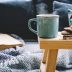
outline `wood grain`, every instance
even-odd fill
[[[18,40],[14,38],[7,34],[0,34],[0,50],[2,50],[6,48],[14,47],[18,46],[22,46],[22,43]]]

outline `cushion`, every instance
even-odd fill
[[[34,39],[35,38],[36,40],[36,35],[29,30],[28,25],[28,21],[30,18],[34,18],[35,16],[33,7],[32,0],[28,1],[24,0],[19,1],[21,0],[15,1],[17,0],[10,0],[12,1],[7,0],[6,1],[0,2],[0,32],[3,33],[11,33],[16,34],[20,36],[24,39]]]
[[[59,15],[60,16],[59,21],[59,31],[62,31],[64,27],[65,27],[69,26],[68,17],[68,9],[72,9],[72,5],[67,3],[57,2],[59,1],[53,1],[53,13]]]
[[[66,3],[71,3],[72,1],[68,0],[53,0],[56,1]]]

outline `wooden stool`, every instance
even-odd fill
[[[0,34],[0,50],[5,50],[3,49],[14,47],[18,46],[22,46],[22,43],[16,39],[7,34]]]
[[[45,70],[42,70],[45,68],[41,68],[41,72],[55,72],[56,68],[56,63],[58,51],[58,49],[64,48],[65,49],[72,49],[72,40],[63,40],[63,36],[59,33],[58,37],[56,38],[48,39],[38,38],[39,44],[41,49],[45,49],[44,55],[43,62],[47,62],[46,63],[45,67],[46,66]]]

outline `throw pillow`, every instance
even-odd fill
[[[72,5],[67,3],[57,2],[59,1],[53,1],[53,12],[54,14],[58,14],[60,16],[59,21],[59,31],[62,31],[64,27],[69,26],[68,19],[68,9],[72,9]]]

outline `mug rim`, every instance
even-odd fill
[[[40,17],[38,16],[47,17],[59,17],[59,15],[51,14],[40,14],[36,15],[36,16]]]

